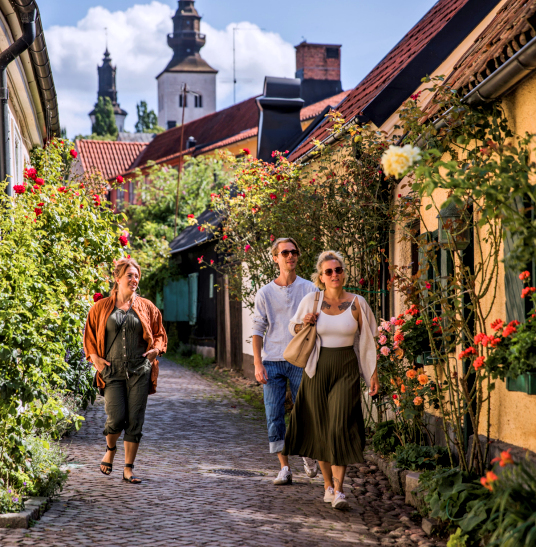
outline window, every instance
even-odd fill
[[[179,107],[182,108],[183,106],[183,100],[184,102],[184,108],[187,108],[187,95],[186,95],[182,93],[179,96]]]
[[[198,293],[198,279],[199,275],[197,272],[188,275],[189,297],[188,301],[189,305],[188,309],[189,323],[191,325],[195,325],[197,321],[197,315]]]
[[[211,273],[209,277],[209,297],[211,300],[214,296],[214,274]]]
[[[504,274],[504,280],[506,303],[506,321],[509,322],[515,320],[525,323],[527,315],[532,310],[532,302],[530,298],[521,299],[520,294],[524,287],[523,281],[519,279],[519,272],[513,270],[505,263]],[[505,230],[503,238],[504,252],[504,259],[508,256],[516,241],[516,236]],[[534,222],[534,211],[529,200],[524,204],[519,196],[516,200],[519,209],[525,208],[525,215]],[[534,259],[524,268],[529,271],[531,275],[531,279],[535,279],[536,267],[536,262]]]
[[[202,108],[202,96],[200,95],[196,95],[194,96],[195,100],[195,107],[198,108]]]
[[[337,48],[331,47],[327,47],[326,50],[326,58],[329,59],[339,59],[339,49]]]

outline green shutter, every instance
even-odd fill
[[[168,281],[164,287],[164,320],[176,322],[179,321],[188,321],[188,306],[189,302],[188,289],[188,279],[181,279],[177,281]]]
[[[198,273],[193,273],[188,275],[189,293],[189,310],[188,315],[190,325],[195,325],[197,321],[198,290]]]

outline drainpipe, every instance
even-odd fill
[[[0,148],[0,181],[8,180],[8,185],[6,189],[8,195],[11,196],[13,191],[12,189],[13,185],[11,165],[11,137],[8,102],[9,96],[7,81],[7,66],[31,46],[35,39],[36,35],[36,26],[35,22],[36,10],[35,5],[32,1],[31,4],[26,8],[19,6],[18,8],[23,34],[12,44],[5,50],[0,53],[0,130],[2,141]]]

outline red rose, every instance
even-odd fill
[[[41,178],[35,178],[35,183],[40,186],[43,186],[45,183],[45,181]]]
[[[188,219],[192,219],[194,218],[194,214],[188,214],[187,217]]]
[[[35,179],[37,175],[37,173],[36,169],[32,168],[28,168],[27,170],[26,168],[25,174],[26,178],[30,178]]]
[[[26,186],[24,185],[14,185],[13,188],[16,194],[21,194],[25,193],[26,189]]]
[[[58,192],[61,193],[67,193],[68,191],[66,187],[65,186],[61,186],[58,188]]]
[[[100,300],[104,298],[102,294],[100,293],[95,293],[93,296],[93,298],[94,302],[98,302]]]
[[[125,235],[121,235],[119,238],[119,240],[120,244],[124,247],[128,244],[128,240],[126,236]]]
[[[251,153],[249,149],[248,148],[244,148],[243,151],[245,155],[250,155]]]
[[[118,176],[117,176],[116,180],[118,183],[122,183],[124,182],[124,178],[120,175]]]
[[[34,209],[34,214],[35,212],[36,216],[38,216],[42,214],[42,209],[41,209],[37,207]]]
[[[222,240],[225,240],[229,237],[227,235],[223,235]]]
[[[80,189],[84,189],[85,187],[84,183],[81,183],[79,186]]]
[[[77,157],[77,151],[73,149],[70,150],[70,156],[71,154],[72,158],[76,159]]]
[[[362,277],[359,281],[359,284],[363,286],[365,283],[365,281]]]
[[[199,264],[201,264],[203,260],[203,254],[202,256],[197,258]]]
[[[277,198],[276,194],[272,193],[270,195],[270,199],[274,200],[278,199]]]

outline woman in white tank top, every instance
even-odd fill
[[[342,489],[347,465],[364,461],[365,431],[361,405],[361,381],[358,362],[354,347],[355,332],[362,326],[362,306],[368,307],[364,300],[344,290],[345,266],[343,257],[335,251],[327,251],[321,254],[317,262],[317,274],[313,275],[313,281],[322,291],[320,301],[320,312],[306,314],[294,328],[297,333],[305,323],[317,324],[317,333],[322,344],[314,376],[304,374],[295,402],[285,440],[284,454],[314,458],[318,460],[324,478],[325,488],[324,501],[330,502],[335,509],[343,509],[349,506]],[[372,375],[370,395],[375,395],[380,387],[376,370]]]

